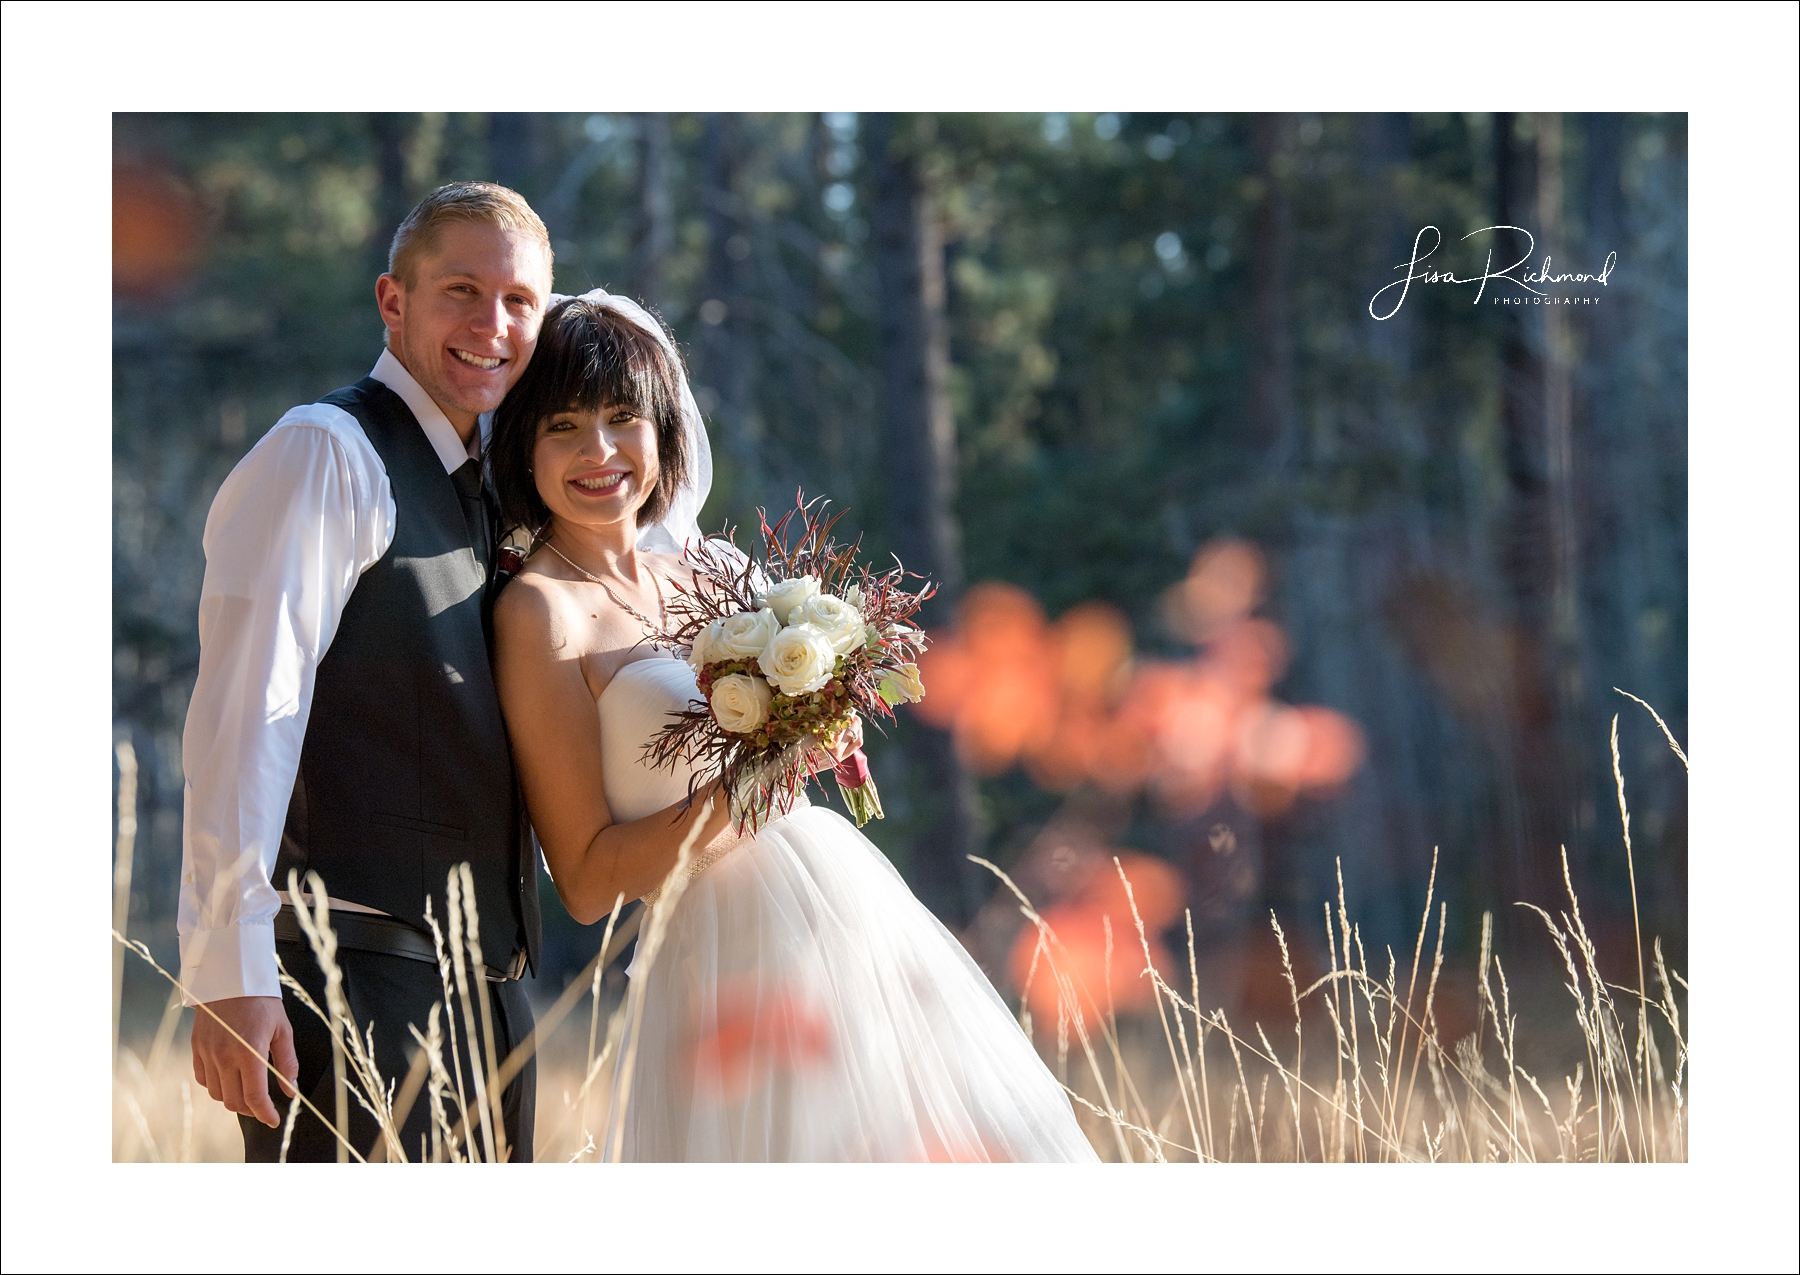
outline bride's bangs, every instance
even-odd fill
[[[543,422],[562,412],[594,412],[607,405],[627,407],[654,423],[660,470],[655,490],[639,511],[640,524],[660,519],[688,470],[681,409],[681,368],[653,335],[608,307],[577,297],[557,303],[545,317],[536,349],[527,370],[496,412],[492,454],[494,477],[505,516],[516,524],[538,525],[547,514],[530,479],[530,455]]]
[[[657,342],[631,322],[612,315],[600,307],[590,307],[595,313],[577,320],[579,357],[570,360],[568,392],[570,406],[582,411],[593,411],[605,405],[629,408],[654,422],[678,410],[665,355]]]
[[[533,394],[539,421],[560,411],[593,412],[606,405],[629,408],[654,422],[679,413],[678,396],[664,352],[654,338],[630,322],[599,306],[576,299],[564,303],[547,319],[531,371],[543,363],[545,375]]]

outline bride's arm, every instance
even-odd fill
[[[701,788],[690,808],[684,802],[632,822],[614,822],[602,785],[600,722],[569,621],[590,619],[563,615],[564,599],[535,578],[524,574],[505,587],[495,607],[496,684],[528,810],[562,901],[577,921],[590,925],[609,914],[618,895],[633,900],[656,888],[675,865],[680,849],[710,797],[715,799],[693,844],[696,854],[726,831],[729,815],[714,783]]]

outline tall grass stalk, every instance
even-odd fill
[[[119,771],[119,784],[117,796],[117,828],[113,888],[113,932],[122,936],[128,933],[128,925],[137,819],[136,813],[137,765],[134,748],[129,739],[122,739],[115,746],[115,755]],[[125,948],[117,944],[112,953],[112,1056],[118,1059],[121,1023]]]
[[[648,917],[640,942],[641,974],[632,980],[621,1014],[622,1037],[626,1043],[620,1054],[618,1077],[615,1083],[617,1108],[608,1114],[612,1135],[607,1158],[614,1163],[622,1159],[626,1125],[623,1117],[628,1105],[639,1040],[649,971],[655,962],[667,933],[669,922],[690,880],[688,869],[699,834],[713,808],[713,798],[709,796],[693,820],[679,848],[675,865],[647,909]]]
[[[1648,1024],[1648,1001],[1643,959],[1643,944],[1634,858],[1630,828],[1630,814],[1627,804],[1618,743],[1618,714],[1613,714],[1610,732],[1610,749],[1628,869],[1632,902],[1635,959],[1638,984],[1638,1009],[1639,1047],[1641,1051],[1652,1048]],[[1654,1093],[1650,1086],[1650,1070],[1647,1065],[1642,1068],[1644,1085],[1644,1107],[1639,1113],[1640,1139],[1644,1136],[1645,1121],[1644,1112],[1648,1112],[1649,1159],[1655,1160],[1655,1130]]]
[[[476,1108],[486,1161],[498,1162],[490,1104],[485,1099],[486,1082],[481,1058],[487,1051],[479,1049],[476,1016],[467,963],[468,952],[464,945],[463,929],[465,913],[462,903],[463,884],[461,875],[454,867],[449,875],[447,888],[448,906],[449,950],[468,1043],[469,1064],[475,1087]],[[464,1119],[467,1120],[466,1096],[458,1093],[464,1104]]]

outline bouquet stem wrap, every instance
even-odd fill
[[[885,818],[877,788],[873,780],[866,755],[859,747],[843,759],[834,770],[840,794],[860,829],[872,819]]]

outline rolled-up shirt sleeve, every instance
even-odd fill
[[[182,977],[187,1003],[281,994],[274,953],[273,920],[280,905],[272,875],[301,755],[316,672],[357,580],[391,545],[395,513],[385,469],[354,418],[338,408],[318,403],[290,411],[231,472],[211,506],[204,532],[206,567],[199,610],[200,662],[183,735],[184,803],[183,858],[178,908]]]

